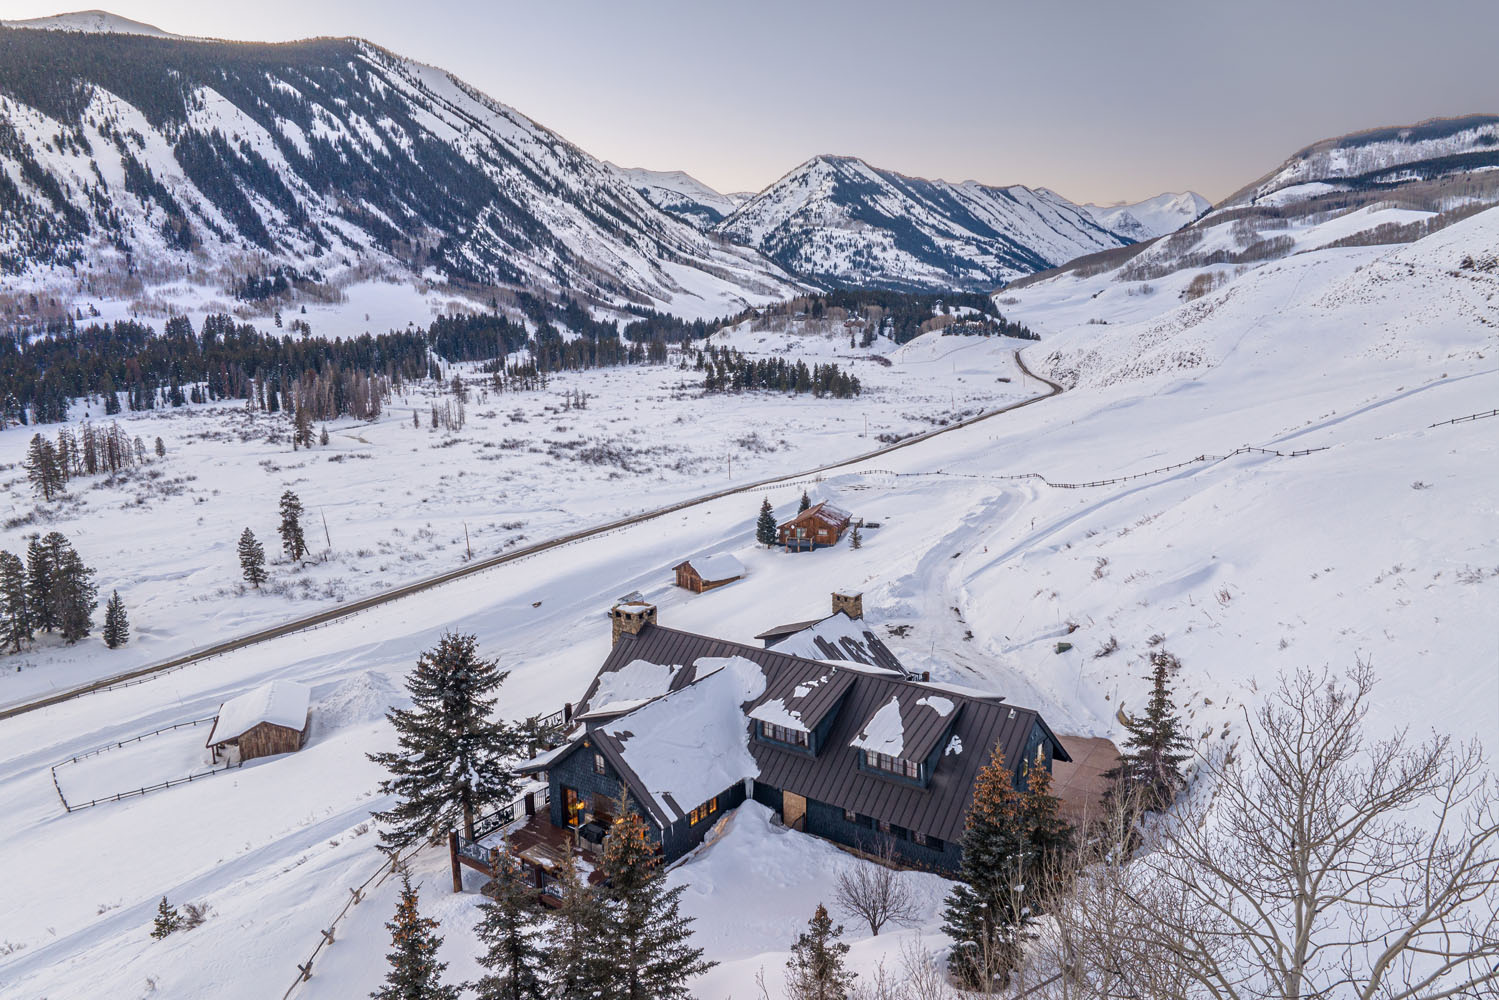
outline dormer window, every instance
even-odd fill
[[[914,780],[921,780],[921,766],[920,762],[894,757],[866,749],[863,753],[864,764],[869,768]]]
[[[804,749],[809,748],[809,733],[804,730],[793,729],[766,722],[760,722],[762,739],[786,744]]]

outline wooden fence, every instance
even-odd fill
[[[227,763],[181,777],[134,789],[124,790],[102,798],[93,799],[87,802],[69,803],[57,780],[57,768],[82,761],[129,745],[151,737],[174,730],[212,723],[217,716],[187,721],[135,736],[128,739],[98,746],[51,765],[50,771],[55,790],[67,813],[107,802],[114,802],[202,779],[226,770],[242,766],[242,762]]]
[[[1431,424],[1428,429],[1440,426],[1456,424],[1474,421],[1485,418],[1499,416],[1499,409],[1493,409],[1493,410],[1471,414]]]

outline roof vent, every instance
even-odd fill
[[[1009,709],[1008,718],[1012,720],[1016,718],[1016,712],[1013,707]]]

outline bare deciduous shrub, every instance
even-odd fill
[[[851,917],[858,917],[868,925],[875,937],[887,922],[907,922],[916,919],[916,907],[909,883],[903,873],[894,868],[895,859],[892,847],[887,841],[872,853],[872,862],[853,864],[845,867],[838,877],[835,895],[836,905]]]

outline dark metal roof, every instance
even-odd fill
[[[977,774],[997,746],[1011,770],[1018,773],[1032,726],[1038,723],[1051,742],[1056,760],[1072,759],[1036,711],[1009,705],[995,696],[975,695],[882,672],[787,655],[776,651],[647,624],[637,636],[622,636],[599,671],[601,676],[638,659],[657,664],[684,666],[671,678],[670,691],[678,691],[695,681],[698,659],[738,656],[760,665],[767,679],[765,693],[743,707],[747,712],[771,699],[785,699],[812,729],[828,711],[838,709],[829,734],[815,757],[749,740],[749,749],[759,768],[759,782],[948,841],[960,838]],[[860,770],[861,751],[851,744],[879,709],[894,700],[899,704],[905,741],[904,758],[921,760],[942,741],[947,743],[926,788]],[[616,739],[598,729],[588,734],[659,823],[668,823],[675,817],[655,800],[627,764]],[[937,697],[953,702],[953,711],[945,716],[920,701]],[[584,699],[584,707],[599,685],[597,676]]]
[[[753,636],[760,640],[780,638],[796,633],[821,622],[824,618],[780,625]]]
[[[760,638],[776,634],[768,644],[772,648],[776,648],[801,633],[841,617],[850,623],[842,629],[832,629],[828,631],[843,633],[833,636],[813,636],[809,645],[816,650],[816,655],[808,648],[794,650],[793,655],[801,655],[809,658],[858,662],[903,674],[907,672],[896,656],[874,631],[860,619],[851,619],[845,611],[840,610],[831,615],[794,627],[789,625],[755,637]]]

